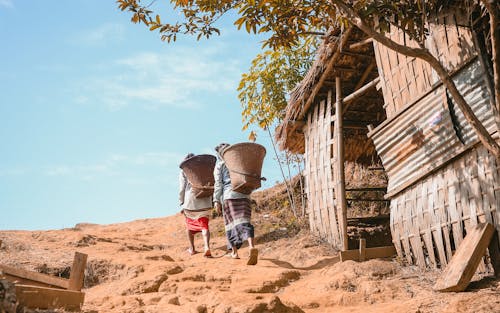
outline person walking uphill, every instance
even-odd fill
[[[186,230],[190,246],[189,247],[188,252],[191,256],[197,253],[194,244],[194,235],[200,231],[202,234],[204,245],[204,257],[211,257],[210,245],[209,218],[212,208],[212,197],[210,196],[202,198],[196,198],[192,191],[192,187],[183,170],[181,170],[179,176],[179,185],[180,189],[179,194],[179,198],[181,209],[181,213],[185,215]],[[186,160],[194,156],[194,154],[190,153],[183,159]]]
[[[224,220],[226,236],[228,241],[228,246],[231,250],[230,256],[235,259],[239,258],[238,250],[246,239],[248,242],[250,253],[247,262],[248,266],[257,264],[258,258],[258,250],[254,246],[254,228],[251,222],[251,214],[250,195],[237,192],[232,189],[229,171],[222,157],[223,150],[230,145],[223,142],[215,148],[218,158],[214,171],[214,206],[220,214],[222,210]]]

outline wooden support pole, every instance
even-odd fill
[[[377,77],[377,78],[368,83],[362,87],[358,89],[343,99],[343,104],[344,102],[345,106],[343,109],[343,113],[345,113],[349,107],[350,103],[367,92],[370,88],[374,87],[380,80],[380,77]]]
[[[87,258],[87,254],[76,252],[74,258],[73,265],[72,265],[69,279],[68,290],[79,291],[82,289],[84,281],[84,274],[86,266]]]
[[[339,213],[339,225],[342,242],[342,250],[344,251],[348,250],[347,220],[347,207],[345,191],[345,182],[344,159],[344,149],[343,126],[343,118],[342,111],[343,113],[342,96],[341,81],[340,77],[336,77],[336,107],[335,116],[336,114],[335,131],[337,136],[336,140],[337,146],[337,174],[336,195],[336,202]]]
[[[365,261],[366,253],[366,239],[362,238],[360,238],[359,241],[359,261],[361,262]]]

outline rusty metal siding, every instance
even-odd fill
[[[477,141],[477,137],[462,113],[446,94],[444,86],[441,85],[414,104],[404,110],[397,116],[388,122],[381,125],[369,135],[373,140],[389,177],[388,194],[400,191],[430,171],[438,168],[451,159],[461,153],[464,149]],[[458,88],[479,119],[491,133],[498,130],[484,76],[483,68],[477,59],[460,70],[453,78]]]

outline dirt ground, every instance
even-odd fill
[[[350,261],[340,263],[336,252],[310,235],[307,230],[293,231],[281,225],[273,214],[261,211],[254,214],[260,259],[256,266],[247,266],[244,261],[248,253],[246,246],[241,249],[242,259],[236,260],[225,257],[225,242],[221,217],[211,220],[213,259],[206,259],[200,253],[190,257],[186,252],[187,244],[182,215],[163,218],[138,220],[126,223],[106,225],[78,224],[74,228],[48,231],[0,231],[0,261],[4,264],[67,277],[75,250],[89,255],[85,281],[85,302],[82,312],[222,312],[230,313],[243,312],[407,312],[415,313],[438,312],[500,312],[500,281],[489,277],[476,277],[466,292],[445,294],[432,291],[432,287],[440,272],[423,272],[414,267],[402,267],[397,260],[372,260],[361,263]],[[196,241],[198,249],[202,250],[202,241],[198,234]]]

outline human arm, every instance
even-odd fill
[[[223,163],[218,161],[214,169],[214,192],[213,197],[214,207],[217,209],[218,214],[221,209],[223,190],[222,171],[222,167]]]
[[[184,203],[185,194],[186,190],[187,180],[182,170],[179,174],[179,205],[181,208],[181,214],[182,212],[182,206]]]

